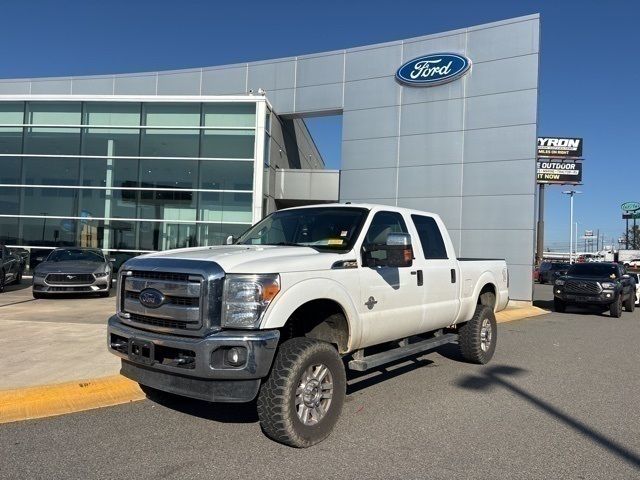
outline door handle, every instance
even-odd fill
[[[423,272],[422,270],[419,270],[415,271],[410,271],[411,275],[416,275],[417,277],[417,285],[419,286],[423,286]]]
[[[451,283],[456,283],[456,273],[455,269],[451,269]]]

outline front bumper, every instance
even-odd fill
[[[79,293],[93,293],[109,291],[111,286],[110,283],[110,276],[100,277],[94,278],[93,282],[85,282],[74,284],[49,283],[46,281],[46,277],[37,277],[33,276],[33,291],[41,293],[52,294]]]
[[[595,295],[578,294],[570,293],[566,293],[563,288],[554,285],[554,296],[559,299],[567,303],[582,304],[607,305],[613,303],[618,297],[619,293],[613,290],[604,290],[600,293]]]
[[[121,374],[142,384],[164,391],[202,400],[221,402],[245,402],[253,400],[257,394],[261,379],[268,375],[274,358],[280,334],[278,330],[250,331],[220,331],[201,338],[195,338],[153,333],[123,325],[114,315],[108,321],[108,347],[110,352],[122,358]],[[232,346],[243,350],[247,358],[240,366],[230,366],[225,359],[225,354]]]

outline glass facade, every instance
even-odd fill
[[[256,102],[182,102],[178,103],[111,101],[12,101],[0,103],[0,243],[27,247],[84,246],[115,250],[137,252],[192,246],[222,244],[228,235],[237,236],[252,224],[254,212],[254,168],[256,161]]]

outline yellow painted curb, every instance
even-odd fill
[[[502,323],[509,322],[522,319],[546,314],[550,313],[549,311],[533,306],[521,308],[509,308],[499,312],[495,315],[497,323]]]
[[[99,379],[83,381],[77,381],[54,385],[31,387],[0,391],[0,424],[5,423],[65,414],[121,404],[144,399],[145,395],[140,389],[137,383],[118,375]]]

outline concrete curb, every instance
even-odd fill
[[[145,399],[145,395],[140,389],[138,384],[119,375],[91,380],[70,382],[54,385],[31,387],[0,391],[0,424],[47,417],[117,405]],[[548,311],[532,306],[509,308],[497,313],[496,317],[497,323],[504,323],[549,313]]]
[[[93,380],[68,382],[60,384],[0,391],[0,424],[59,415],[121,404],[144,399],[145,395],[140,389],[138,384],[121,376],[117,375]]]
[[[495,314],[497,323],[504,323],[523,319],[547,314],[552,313],[548,311],[532,305],[525,307],[508,308]]]

